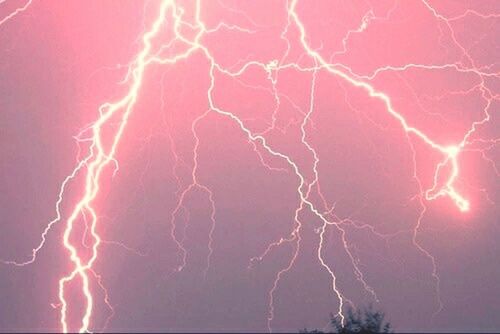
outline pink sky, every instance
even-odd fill
[[[385,312],[397,331],[492,331],[500,329],[497,314],[500,272],[498,257],[500,127],[498,111],[499,81],[498,48],[500,7],[498,1],[297,1],[202,1],[197,22],[196,2],[128,1],[34,1],[20,11],[27,1],[0,1],[0,207],[1,213],[0,264],[0,331],[61,331],[64,321],[71,332],[83,328],[88,305],[81,277],[88,277],[93,309],[88,315],[88,329],[95,331],[297,331],[302,328],[324,328],[331,312],[371,304]],[[76,269],[64,241],[65,230],[82,263],[96,260],[66,285],[60,300],[59,281]],[[91,166],[100,166],[96,144],[108,155],[122,125],[124,131],[109,162],[96,177]],[[28,261],[49,222],[53,222],[34,262],[23,266],[11,265]],[[151,44],[141,68],[140,56],[149,31]],[[110,108],[124,102],[108,120],[96,126]],[[89,188],[97,192],[82,211],[74,209],[88,198]],[[154,62],[186,54],[172,65]],[[86,177],[100,186],[85,185]],[[63,182],[76,168],[75,177]],[[89,233],[94,221],[96,234]],[[137,97],[132,105],[126,97]]]

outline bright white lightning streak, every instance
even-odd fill
[[[28,0],[23,6],[16,9],[0,20],[0,26],[1,26],[8,21],[27,9],[31,5],[33,0]],[[1,0],[0,3],[1,6],[7,0],[5,0]]]
[[[172,236],[183,253],[183,262],[179,270],[185,266],[186,251],[175,235],[175,216],[183,207],[186,194],[197,188],[205,192],[211,204],[211,227],[209,237],[209,254],[207,260],[207,271],[212,253],[212,237],[215,227],[215,204],[213,192],[197,180],[199,139],[196,129],[197,123],[210,113],[215,113],[234,122],[246,136],[263,163],[258,147],[262,148],[271,156],[279,158],[287,163],[298,179],[297,193],[300,200],[294,216],[295,226],[290,237],[271,244],[259,259],[263,258],[271,249],[285,242],[295,242],[294,252],[287,266],[278,272],[269,295],[268,328],[271,332],[271,323],[274,317],[274,293],[282,276],[292,268],[300,249],[302,223],[298,215],[304,210],[310,210],[321,222],[317,255],[322,267],[329,273],[332,283],[332,288],[339,301],[338,317],[344,321],[343,308],[345,298],[337,286],[335,273],[323,258],[324,234],[328,225],[333,225],[341,231],[344,247],[352,262],[356,276],[367,290],[375,296],[374,290],[366,283],[349,250],[341,223],[327,219],[328,210],[322,211],[308,198],[314,186],[319,190],[319,176],[317,167],[320,160],[316,152],[307,140],[306,128],[314,109],[314,93],[316,76],[319,71],[325,71],[364,91],[371,97],[383,103],[387,112],[399,123],[409,139],[410,133],[443,155],[443,160],[437,165],[434,176],[434,187],[423,192],[427,201],[444,196],[449,197],[462,212],[470,209],[469,201],[456,189],[455,184],[460,174],[458,158],[478,126],[491,120],[488,110],[492,94],[483,87],[483,95],[489,102],[482,120],[474,123],[461,142],[453,145],[443,145],[435,142],[423,131],[410,125],[403,115],[395,110],[389,96],[377,90],[368,82],[382,71],[405,70],[412,67],[429,69],[451,67],[458,71],[470,71],[482,77],[498,75],[472,69],[464,68],[455,64],[442,66],[410,64],[402,68],[389,67],[377,69],[372,76],[357,75],[343,65],[328,62],[308,44],[306,29],[297,12],[297,0],[287,3],[287,24],[280,37],[287,42],[287,50],[280,61],[273,60],[266,64],[251,60],[246,62],[237,70],[228,70],[219,65],[207,47],[200,42],[203,36],[223,28],[248,33],[254,31],[220,22],[214,29],[208,29],[201,18],[201,2],[196,0],[195,23],[183,22],[184,9],[178,7],[174,0],[163,0],[160,5],[158,15],[147,32],[142,37],[142,48],[128,68],[126,82],[131,82],[126,96],[116,102],[108,102],[101,105],[98,119],[89,129],[93,135],[85,140],[91,141],[89,153],[62,183],[56,205],[56,218],[48,224],[42,235],[42,241],[33,251],[32,258],[25,262],[3,261],[12,264],[22,266],[33,262],[45,242],[47,234],[53,225],[62,220],[60,208],[67,185],[80,173],[85,172],[85,191],[65,221],[63,243],[74,266],[70,274],[59,280],[60,319],[62,331],[68,332],[68,305],[64,286],[78,276],[82,281],[82,291],[86,305],[79,332],[89,332],[93,306],[93,298],[89,286],[89,272],[93,275],[103,289],[101,278],[93,269],[98,253],[98,248],[102,241],[97,232],[97,215],[91,204],[99,193],[101,174],[110,161],[116,163],[115,154],[131,114],[137,101],[146,69],[152,65],[173,64],[187,59],[195,52],[201,52],[208,60],[210,84],[207,90],[208,111],[197,118],[192,124],[192,132],[196,142],[193,159],[192,182],[181,193],[176,207],[172,213]],[[217,106],[213,95],[216,85],[216,73],[236,78],[251,67],[259,67],[267,73],[267,79],[271,81],[276,102],[271,129],[275,127],[276,115],[280,102],[276,86],[276,80],[270,73],[289,68],[312,73],[313,77],[310,96],[310,107],[301,124],[302,142],[314,158],[313,170],[315,179],[308,182],[302,171],[290,156],[271,147],[264,136],[269,129],[260,133],[253,133],[238,116]],[[79,254],[78,249],[69,241],[76,219],[90,217],[90,234],[93,240],[90,259],[84,261]],[[290,47],[286,34],[292,24],[299,30],[300,44],[308,57],[317,64],[312,67],[302,67],[295,63],[285,63]],[[153,52],[152,42],[166,21],[169,8],[172,16],[175,38],[157,52]],[[114,115],[120,116],[120,122],[109,148],[105,148],[102,142],[101,131]],[[167,50],[176,40],[186,44],[187,49],[170,57],[161,57],[162,51]],[[426,209],[421,197],[422,210],[418,220],[413,240],[419,249],[432,259],[434,276],[439,282],[433,257],[416,242],[416,234]],[[444,186],[438,187],[438,179],[442,168],[451,166],[451,172]],[[193,38],[187,38],[180,31],[184,24],[198,31]],[[358,29],[350,32],[362,33],[373,14],[367,13]],[[426,6],[440,19],[445,21],[458,45],[448,21],[425,2]],[[28,7],[30,2],[0,21],[0,25]],[[347,36],[342,40],[345,53]],[[106,303],[110,304],[106,292]],[[469,58],[462,46],[465,56]]]
[[[170,3],[164,0],[160,8],[158,16],[152,25],[152,29],[143,35],[143,47],[133,63],[132,82],[128,94],[119,101],[114,103],[105,103],[100,108],[100,118],[92,125],[93,139],[86,168],[85,194],[76,205],[66,222],[66,226],[63,237],[64,246],[69,251],[71,260],[74,264],[74,269],[70,274],[59,281],[59,298],[61,305],[61,326],[63,332],[68,332],[67,311],[67,303],[65,293],[65,285],[78,275],[82,280],[82,291],[86,300],[86,306],[79,332],[88,332],[93,308],[93,298],[89,288],[88,271],[92,269],[93,264],[97,258],[99,245],[101,240],[96,230],[97,216],[91,204],[98,194],[100,177],[104,167],[114,160],[115,153],[130,115],[137,100],[138,93],[141,86],[146,66],[146,59],[152,48],[151,43],[165,20],[166,12]],[[85,211],[91,216],[90,232],[94,240],[92,247],[92,254],[89,260],[85,263],[81,259],[76,248],[69,240],[75,220]],[[112,142],[111,147],[107,153],[102,143],[101,130],[104,124],[116,113],[123,109],[120,124]]]

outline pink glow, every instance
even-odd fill
[[[378,302],[400,330],[477,329],[478,325],[463,315],[477,313],[476,319],[487,318],[487,329],[500,328],[483,310],[491,293],[471,290],[468,285],[497,287],[498,265],[492,264],[496,244],[499,188],[498,53],[495,48],[500,10],[497,2],[369,1],[352,2],[332,1],[214,1],[86,2],[0,1],[0,32],[3,58],[0,62],[3,78],[0,150],[2,157],[2,212],[6,212],[0,257],[5,264],[0,269],[6,296],[21,310],[1,318],[0,328],[10,330],[27,323],[30,330],[80,331],[123,330],[297,330],[304,327],[323,327],[330,311],[343,320],[345,307]],[[18,290],[31,289],[36,303],[23,300]],[[473,309],[459,298],[480,300]],[[474,275],[456,272],[457,266],[470,269]]]

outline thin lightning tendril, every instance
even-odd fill
[[[1,26],[8,21],[12,19],[19,14],[25,11],[31,5],[33,0],[28,0],[24,5],[16,9],[15,10],[4,17],[0,19],[0,26]],[[0,5],[1,5],[7,0],[0,0]]]

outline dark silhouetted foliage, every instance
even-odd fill
[[[392,329],[390,323],[385,320],[385,314],[375,310],[371,307],[355,310],[349,308],[346,313],[343,325],[340,318],[331,314],[331,325],[333,329],[327,333],[351,334],[352,333],[368,334],[377,333],[392,333]],[[317,329],[311,330],[303,329],[299,333],[326,333]]]

